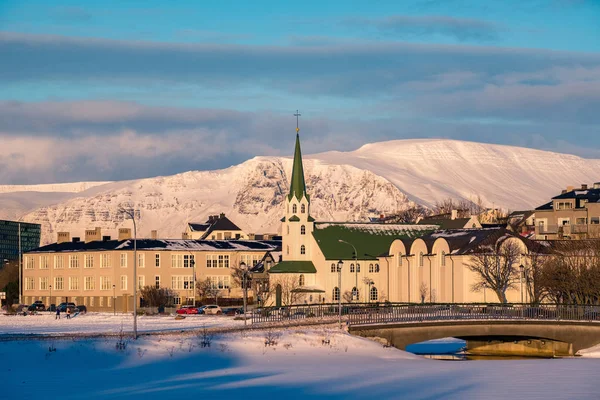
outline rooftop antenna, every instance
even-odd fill
[[[299,132],[299,116],[301,116],[301,115],[297,109],[296,112],[294,115],[295,116],[297,121],[297,125],[296,129],[297,135]]]

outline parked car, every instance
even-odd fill
[[[41,301],[37,301],[28,307],[28,311],[32,312],[37,311],[45,311],[45,306]]]
[[[198,314],[198,308],[195,307],[190,305],[185,305],[176,311],[177,314]]]
[[[223,313],[222,309],[217,305],[208,305],[203,309],[204,313],[204,314],[211,315],[219,315]]]
[[[80,305],[76,307],[76,310],[79,312],[84,314],[87,313],[87,307],[84,305]]]
[[[59,312],[66,312],[67,308],[69,308],[72,312],[75,311],[76,311],[77,305],[76,307],[75,303],[70,303],[72,302],[66,303],[65,302],[58,305],[60,306],[56,307],[61,311]]]
[[[232,316],[239,315],[243,314],[243,308],[235,307],[230,307],[228,308],[224,308],[222,311],[224,315]]]
[[[198,314],[204,314],[204,309],[208,306],[204,305],[202,306],[201,306],[197,308],[198,312]]]
[[[56,310],[56,305],[54,304],[50,304],[46,310],[46,311],[55,312]]]

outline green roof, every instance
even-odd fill
[[[289,218],[289,222],[299,222],[300,220],[300,218],[295,215],[293,215],[293,216]]]
[[[312,261],[282,261],[269,269],[268,273],[316,273],[316,269]]]
[[[299,201],[304,196],[309,197],[306,193],[306,189],[303,168],[301,152],[299,136],[297,133],[296,140],[294,157],[293,166],[291,180],[290,191],[288,196],[288,200],[291,200],[295,196]]]
[[[316,241],[327,260],[352,260],[354,251],[351,245],[338,241],[343,240],[355,246],[357,253],[356,257],[360,260],[374,260],[378,256],[388,252],[391,244],[395,239],[415,239],[430,233],[438,227],[431,225],[413,225],[366,223],[320,223],[316,222],[313,234]]]

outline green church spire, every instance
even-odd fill
[[[288,196],[288,200],[291,200],[295,196],[299,200],[304,196],[309,197],[306,193],[306,189],[304,175],[302,160],[300,142],[299,135],[297,132],[296,140],[294,157],[292,173],[290,189],[290,192]]]

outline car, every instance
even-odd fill
[[[183,305],[185,306],[180,306],[182,307],[175,312],[178,314],[198,314],[198,308],[195,307],[190,305]]]
[[[46,310],[47,311],[51,312],[55,312],[56,310],[56,305],[54,304],[50,304]]]
[[[217,305],[207,305],[203,310],[204,314],[209,315],[219,315],[223,313],[222,309]]]
[[[56,307],[61,311],[59,312],[66,312],[68,307],[73,313],[74,310],[75,312],[77,307],[76,307],[75,303],[65,303],[65,302],[58,305],[60,306]]]
[[[36,301],[28,307],[28,311],[32,312],[37,311],[45,311],[45,305],[40,301]]]
[[[204,309],[208,306],[204,305],[202,306],[201,306],[197,308],[198,312],[198,314],[204,314]]]
[[[87,307],[84,305],[80,305],[76,307],[76,311],[80,312],[78,313],[83,313],[83,314],[87,313]]]
[[[239,315],[243,314],[243,308],[235,307],[230,307],[222,310],[223,314],[225,315],[232,316]]]

